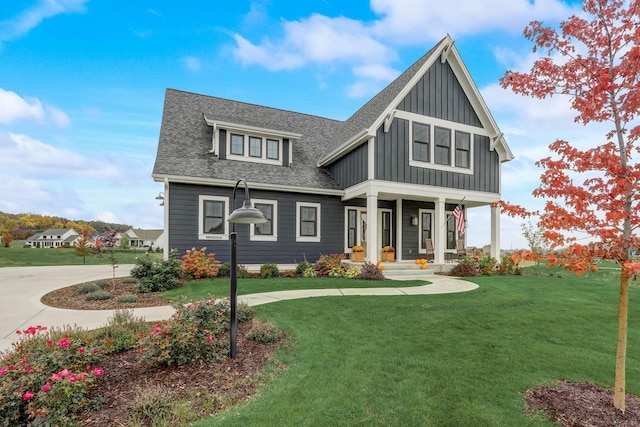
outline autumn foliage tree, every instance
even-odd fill
[[[620,263],[619,319],[614,406],[623,412],[625,408],[625,375],[629,278],[640,271],[640,265],[631,259],[632,251],[639,243],[635,232],[640,222],[638,211],[640,172],[638,139],[640,132],[637,120],[640,110],[640,0],[584,0],[584,15],[570,17],[556,29],[544,26],[542,22],[531,22],[524,32],[525,37],[533,43],[535,49],[544,49],[545,55],[536,61],[528,73],[508,71],[501,81],[502,86],[522,95],[543,98],[559,95],[567,95],[576,114],[575,121],[586,125],[592,123],[608,123],[610,128],[600,143],[585,149],[577,148],[567,141],[557,140],[550,145],[552,156],[539,160],[538,165],[544,168],[540,186],[532,195],[548,200],[540,217],[540,226],[546,230],[545,237],[556,247],[567,248],[560,255],[547,257],[550,263],[560,265],[579,273],[593,268],[597,259],[612,259]],[[574,237],[577,230],[590,236],[589,243],[582,243]],[[506,206],[508,211],[517,212],[518,208]]]

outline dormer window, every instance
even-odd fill
[[[212,147],[209,153],[215,155],[219,155],[221,159],[225,159],[269,164],[273,165],[288,166],[292,163],[292,145],[301,138],[301,134],[286,131],[220,121],[203,116],[208,125],[213,127],[212,140]]]

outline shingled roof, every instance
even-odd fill
[[[283,110],[171,89],[167,88],[157,154],[153,172],[154,178],[173,177],[192,178],[198,180],[226,180],[234,182],[239,178],[268,185],[337,190],[343,189],[324,168],[317,168],[317,162],[326,146],[339,128],[342,122],[330,119]],[[268,129],[282,130],[303,135],[292,143],[292,161],[290,167],[240,161],[227,159],[221,160],[209,153],[211,149],[213,128],[207,124],[204,116],[212,120]]]

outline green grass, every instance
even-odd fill
[[[593,381],[608,387],[613,386],[616,343],[618,288],[616,278],[607,272],[576,277],[568,273],[556,272],[553,277],[483,277],[472,280],[481,286],[478,290],[458,294],[415,296],[327,297],[278,302],[254,307],[258,316],[288,331],[295,342],[294,346],[280,353],[279,359],[290,366],[285,373],[265,385],[258,396],[237,408],[201,422],[197,426],[275,425],[284,426],[336,426],[351,425],[374,426],[551,426],[541,415],[531,419],[525,415],[524,391],[539,384],[562,378]],[[627,391],[640,396],[640,328],[636,327],[640,318],[640,287],[634,284],[630,291],[630,303],[627,372]]]
[[[83,265],[83,257],[76,255],[73,248],[56,249],[46,248],[25,248],[15,243],[14,246],[7,248],[0,245],[0,267],[42,266],[65,265]],[[128,251],[116,251],[116,258],[119,264],[134,264],[136,257],[144,255],[146,252],[130,250]],[[111,264],[109,258],[106,254],[101,257],[91,255],[86,257],[86,265]],[[162,253],[152,253],[151,255],[160,259],[162,258]]]
[[[253,279],[238,279],[238,295],[243,295],[257,293],[290,290],[313,289],[360,288],[385,287],[399,287],[420,286],[426,283],[420,280],[402,281],[375,281],[321,277],[319,278],[283,278]],[[230,278],[220,278],[211,280],[204,280],[189,282],[178,288],[166,291],[162,294],[168,299],[172,300],[184,296],[190,300],[226,297],[230,296]]]

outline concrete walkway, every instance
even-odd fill
[[[113,310],[71,310],[49,307],[40,302],[41,297],[56,289],[80,283],[112,277],[112,269],[110,265],[94,266],[16,267],[0,268],[0,352],[10,349],[11,343],[19,338],[15,331],[38,325],[50,327],[57,326],[75,325],[88,329],[92,329],[105,325],[109,318],[113,316]],[[360,288],[280,291],[239,296],[238,300],[252,306],[279,301],[313,297],[367,295],[416,295],[449,293],[469,291],[478,288],[475,284],[446,276],[430,275],[427,279],[433,283],[422,286],[378,288]],[[169,318],[175,311],[171,306],[136,308],[133,314],[148,321],[156,321]],[[133,265],[120,265],[115,272],[118,277],[128,276]]]

